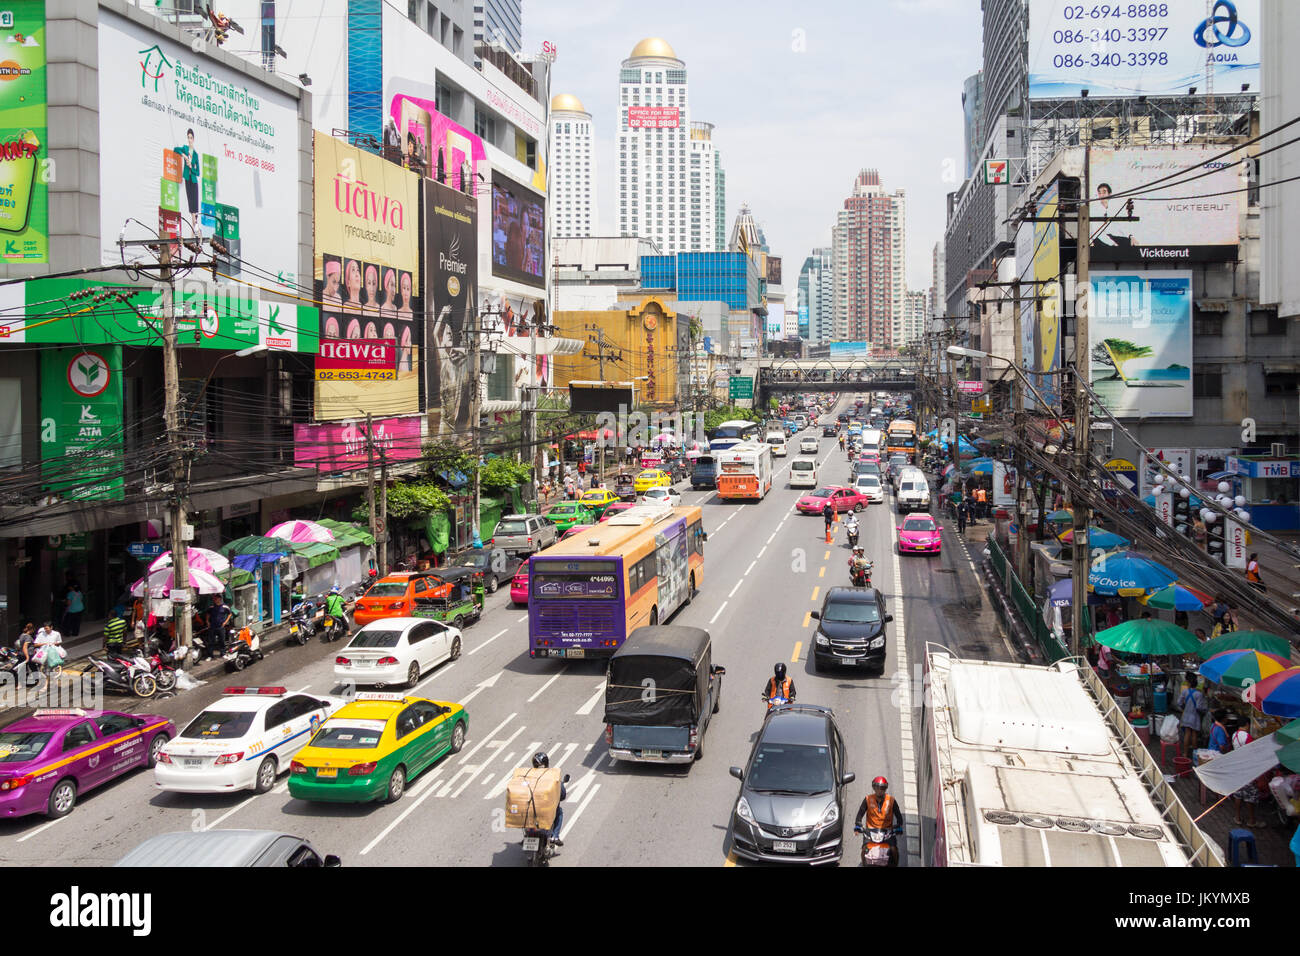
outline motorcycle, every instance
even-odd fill
[[[177,680],[175,671],[184,661],[171,652],[162,648],[157,642],[151,640],[145,650],[139,653],[134,660],[121,652],[111,652],[107,655],[108,659],[124,664],[129,664],[140,660],[149,666],[150,672],[155,679],[159,691],[169,691],[174,689]]]
[[[855,529],[847,531],[847,537],[850,549],[857,547],[860,531]]]
[[[869,561],[865,567],[850,567],[851,584],[855,587],[871,587],[871,575],[873,568],[873,564]]]
[[[884,829],[855,827],[855,832],[863,835],[863,843],[861,853],[861,866],[884,866],[897,865],[891,862],[892,851],[896,852],[896,838],[903,833],[903,828]]]
[[[551,840],[550,830],[539,828],[525,828],[522,846],[528,865],[535,867],[545,866],[551,857],[555,855],[555,847]],[[563,783],[567,784],[571,777],[566,773],[563,777]]]
[[[89,654],[88,659],[94,671],[94,675],[102,679],[106,690],[132,694],[141,698],[150,698],[158,691],[158,683],[147,662],[138,656],[133,659],[120,658],[114,659],[101,659]]]
[[[262,660],[264,656],[260,648],[260,637],[254,633],[251,644],[238,637],[238,631],[232,628],[229,632],[224,657],[227,671],[241,671],[251,663]]]
[[[769,697],[760,694],[760,700],[766,704],[769,711],[775,707],[785,706],[793,702],[789,699],[781,695],[776,695]]]
[[[24,665],[23,655],[13,648],[0,648],[0,673],[11,675],[7,682],[16,687],[18,683],[17,670]],[[29,662],[24,670],[24,684],[28,687],[36,686],[40,681],[40,666]]]
[[[289,634],[289,640],[301,646],[306,645],[316,633],[315,615],[316,607],[315,603],[309,600],[304,600],[293,606],[290,613]]]
[[[338,619],[331,615],[327,614],[322,618],[320,630],[320,637],[323,642],[331,642],[342,636],[344,632],[342,622]]]

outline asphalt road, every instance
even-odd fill
[[[701,590],[673,621],[704,627],[713,635],[715,663],[726,667],[720,710],[703,741],[704,757],[686,769],[611,762],[603,738],[603,666],[597,662],[531,660],[527,655],[526,609],[511,606],[506,588],[488,597],[485,617],[465,631],[465,654],[426,676],[414,694],[465,703],[471,719],[466,747],[423,772],[395,805],[316,805],[290,798],[284,776],[269,794],[179,795],[156,791],[150,771],[140,771],[85,796],[71,815],[54,823],[38,816],[0,822],[0,862],[9,865],[107,865],[156,832],[206,828],[264,828],[294,832],[349,865],[521,865],[520,832],[502,827],[505,781],[539,749],[571,775],[562,848],[554,866],[730,865],[725,831],[739,787],[727,768],[745,763],[765,710],[758,696],[776,661],[787,661],[800,701],[833,707],[857,778],[845,807],[848,827],[871,778],[884,773],[910,818],[916,803],[912,758],[920,695],[920,659],[927,642],[941,643],[965,656],[1012,659],[963,545],[947,531],[940,557],[896,556],[893,545],[896,520],[890,499],[863,512],[861,541],[875,562],[874,580],[895,619],[888,627],[886,674],[814,674],[808,652],[815,631],[807,613],[820,607],[826,588],[848,584],[843,524],[836,524],[833,544],[826,545],[821,519],[792,511],[800,491],[786,488],[789,459],[779,460],[773,492],[761,503],[722,503],[711,493],[685,492],[682,503],[703,505],[708,536]],[[168,714],[182,724],[217,697],[226,683],[282,684],[295,691],[331,693],[334,644],[279,649],[235,679],[216,678],[201,688],[142,708],[110,702],[106,706]],[[834,439],[820,439],[823,483],[847,482],[848,466]],[[915,830],[909,826],[905,862],[916,864]],[[849,840],[842,865],[857,865],[857,844]]]

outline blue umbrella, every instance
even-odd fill
[[[1122,551],[1102,556],[1094,561],[1089,576],[1089,590],[1107,596],[1139,596],[1168,586],[1177,580],[1177,575],[1162,565],[1139,553],[1131,551]]]
[[[992,474],[994,467],[992,461],[978,461],[971,465],[967,470],[967,474]]]
[[[1115,533],[1092,525],[1088,532],[1088,547],[1106,550],[1125,547],[1132,542]],[[1058,536],[1058,540],[1068,544],[1073,542],[1073,529],[1069,528],[1061,532]]]
[[[1048,593],[1054,607],[1071,606],[1073,596],[1073,584],[1071,578],[1065,578],[1052,585]],[[1096,605],[1101,603],[1101,598],[1095,594],[1089,594],[1087,600],[1088,605]]]

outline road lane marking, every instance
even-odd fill
[[[756,555],[756,560],[760,558],[766,550],[767,545],[764,545]]]
[[[605,681],[602,679],[597,685],[597,690],[574,714],[583,716],[588,715],[594,710],[596,704],[605,696]]]
[[[769,537],[767,540],[766,544],[770,544],[772,541],[776,536],[776,532],[774,531]]]
[[[492,740],[501,729],[517,716],[517,713],[511,713],[486,735],[481,741],[468,751],[463,754],[459,763],[463,765],[482,747]]]
[[[507,633],[508,629],[502,629],[501,631],[476,646],[468,651],[467,654],[472,655],[499,637]],[[525,615],[523,620],[527,620],[527,615]]]
[[[359,855],[365,856],[388,835],[394,829],[418,808],[435,790],[430,787],[406,807],[398,817],[391,822],[368,844],[361,850]]]
[[[494,687],[501,676],[501,672],[497,672],[479,684],[471,691],[463,697],[459,698],[457,702],[463,706],[485,689]]]
[[[505,763],[510,764],[510,769],[504,772],[499,782],[486,793],[483,799],[493,799],[504,793],[510,781],[513,777],[514,770],[521,769],[525,764],[514,762],[514,753],[506,758]],[[529,763],[531,755],[537,752],[541,746],[541,741],[532,741],[519,756],[519,760],[523,761],[527,758]]]
[[[739,589],[744,582],[742,577],[736,584],[731,591],[728,596],[728,598],[733,597],[738,589]]]
[[[820,578],[824,578],[826,567],[823,565],[819,570],[818,577]]]
[[[900,556],[891,548],[890,555],[894,570],[895,614],[895,651],[901,676],[898,697],[900,716],[900,748],[904,785],[904,812],[909,805],[914,811],[907,819],[906,848],[909,866],[920,866],[920,835],[918,822],[914,819],[919,813],[919,796],[911,725],[912,717],[912,678],[907,650],[904,605]],[[889,511],[891,537],[897,540],[895,513]]]
[[[222,815],[203,828],[204,831],[209,831],[257,798],[256,794],[242,801]]]
[[[584,798],[579,804],[572,814],[568,815],[564,826],[560,835],[562,840],[569,835],[574,824],[594,798],[601,786],[600,784],[594,784]]]
[[[803,644],[803,641],[796,641],[795,643],[791,661],[793,663],[798,663]]]
[[[486,758],[477,765],[461,768],[457,773],[437,794],[438,798],[446,797],[461,774],[468,774],[459,788],[451,794],[452,798],[458,797],[479,774],[487,768],[491,758]],[[522,724],[510,737],[503,741],[492,741],[491,746],[499,753],[505,750],[525,728]]]
[[[526,622],[528,618],[528,614],[526,614],[517,619],[517,623],[521,623]]]
[[[709,624],[711,625],[716,622],[717,619],[725,608],[728,602],[725,600],[715,613],[713,617],[710,619]]]
[[[815,602],[819,596],[820,586],[814,586],[810,599],[811,601]]]
[[[531,703],[553,684],[564,671],[563,665],[548,681],[531,696],[526,701]]]
[[[806,611],[802,624],[802,628],[808,628],[810,624],[811,616],[811,611]]]
[[[824,553],[824,557],[823,560],[829,560],[831,554],[830,550],[828,550]]]
[[[564,752],[558,759],[554,756],[551,757],[551,764],[561,769],[569,760],[572,756],[578,745],[577,743],[567,743]]]
[[[16,842],[23,842],[47,830],[51,827],[68,818],[64,817],[46,823],[27,834],[18,838]]]
[[[429,683],[453,669],[457,662],[453,661],[444,667],[435,667],[434,672],[420,682],[405,695],[409,696],[416,696],[416,692]]]
[[[745,571],[743,576],[747,576],[753,570],[756,565],[757,561],[755,559],[749,566]]]

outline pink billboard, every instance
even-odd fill
[[[464,193],[463,177],[475,181],[479,162],[486,160],[486,153],[480,138],[438,112],[435,102],[403,94],[393,96],[385,129],[385,151],[386,157],[425,177],[441,182]],[[477,187],[470,193],[477,194]]]
[[[328,473],[352,470],[366,467],[368,459],[368,446],[365,420],[348,421],[294,425],[294,458],[296,467],[313,468]],[[381,453],[390,463],[418,459],[421,454],[421,416],[379,418],[373,421],[374,434],[375,462],[379,462]]]
[[[640,128],[657,129],[664,128],[678,128],[680,124],[678,107],[671,107],[631,106],[628,110],[628,128]]]

